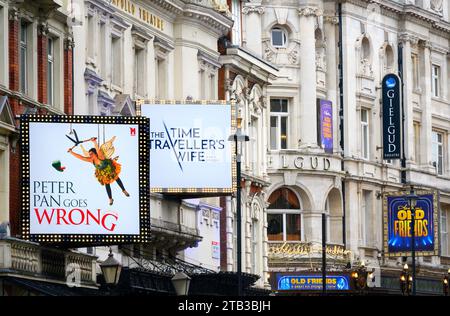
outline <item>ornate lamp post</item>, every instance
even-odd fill
[[[249,136],[242,134],[241,126],[242,122],[242,118],[238,116],[237,121],[237,125],[236,134],[230,136],[228,140],[235,142],[236,167],[237,175],[237,182],[236,205],[236,222],[237,230],[236,234],[237,240],[237,267],[238,289],[238,296],[242,296],[243,292],[242,285],[242,255],[241,224],[241,189],[242,191],[241,182],[241,172],[242,150],[242,143],[250,140]]]
[[[114,257],[112,253],[112,249],[110,247],[108,258],[102,263],[100,265],[101,270],[106,284],[108,288],[110,288],[118,284],[118,282],[120,277],[122,266]]]
[[[443,281],[443,287],[444,295],[447,296],[448,296],[449,291],[449,287],[450,271],[450,267],[447,272],[447,275],[444,276]]]
[[[410,295],[413,283],[413,276],[409,274],[409,269],[408,264],[405,263],[405,264],[401,273],[400,278],[400,287],[403,295]]]
[[[172,278],[171,280],[176,292],[178,296],[186,296],[188,295],[191,278],[189,276],[182,272],[177,272]]]
[[[411,187],[410,192],[407,196],[407,198],[411,213],[411,244],[412,266],[412,295],[415,296],[416,294],[416,274],[415,253],[415,226],[416,228],[415,221],[415,208],[417,204],[417,201],[420,197],[416,195],[412,186]]]
[[[369,272],[366,267],[364,261],[361,261],[360,265],[351,273],[351,277],[354,283],[355,289],[357,289],[358,290],[360,295],[364,294],[364,291],[367,287],[367,282],[368,278],[373,279],[374,278],[373,271]]]

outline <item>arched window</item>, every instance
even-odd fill
[[[286,47],[288,39],[286,30],[283,29],[279,27],[274,27],[271,32],[271,34],[272,46],[278,48]]]
[[[268,201],[270,204],[267,211],[268,231],[268,241],[302,241],[302,232],[301,225],[302,221],[300,209],[300,202],[296,194],[291,190],[287,188],[280,188],[271,194]]]

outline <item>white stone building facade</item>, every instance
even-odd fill
[[[262,255],[267,259],[267,272],[320,270],[320,251],[309,250],[298,256],[289,255],[282,246],[312,245],[312,249],[319,247],[322,240],[321,220],[322,212],[326,214],[328,244],[341,250],[328,257],[328,269],[342,271],[349,260],[355,266],[362,261],[379,276],[371,286],[393,288],[402,266],[402,258],[388,259],[383,252],[382,193],[408,189],[411,184],[417,188],[436,189],[440,194],[439,214],[440,256],[418,258],[419,278],[430,278],[438,282],[450,264],[449,237],[448,233],[450,206],[450,90],[449,86],[450,74],[450,4],[446,1],[265,1],[241,1],[242,11],[241,43],[244,49],[279,69],[277,76],[266,89],[267,102],[263,117],[263,162],[251,159],[254,151],[249,141],[244,155],[247,163],[261,165],[264,180],[268,183],[262,191],[267,243]],[[382,159],[381,80],[385,74],[398,71],[398,57],[399,45],[403,46],[405,125],[406,182],[402,185],[400,160],[386,161]],[[333,153],[326,152],[318,140],[316,99],[331,100],[333,111]],[[342,9],[342,64],[339,59],[339,25],[338,2]],[[417,291],[442,291],[440,282],[428,287],[422,282]],[[340,105],[343,109],[343,150],[340,141]],[[342,102],[340,102],[339,67],[342,67]],[[251,126],[251,116],[243,115],[245,127]],[[250,244],[244,243],[244,252],[249,251]],[[251,139],[254,132],[246,129]],[[244,264],[250,267],[248,259]]]
[[[217,45],[218,39],[227,33],[232,24],[232,20],[211,3],[204,4],[198,1],[155,1],[115,0],[111,1],[97,0],[77,0],[72,3],[73,35],[76,44],[74,72],[74,114],[109,115],[135,115],[135,101],[157,99],[217,99],[219,60]],[[113,247],[117,258],[120,258],[125,266],[135,267],[147,259],[158,260],[166,256],[175,256],[199,264],[184,257],[184,249],[197,246],[202,239],[199,229],[198,221],[204,208],[219,211],[219,198],[201,198],[201,206],[180,199],[167,199],[159,194],[151,194],[151,216],[152,242],[148,245],[142,245]],[[106,259],[108,247],[87,248],[87,252],[94,252],[101,261]]]

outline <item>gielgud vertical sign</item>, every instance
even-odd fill
[[[64,116],[21,115],[22,165],[23,186],[22,191],[22,234],[25,239],[42,242],[81,243],[95,243],[146,242],[149,237],[149,153],[147,149],[149,124],[148,119],[141,117]]]
[[[400,87],[401,83],[399,77],[395,74],[388,74],[383,78],[382,85],[383,115],[383,159],[389,160],[390,159],[400,159],[401,155],[401,111],[400,102],[401,98],[400,91]]]

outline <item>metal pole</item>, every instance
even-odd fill
[[[235,139],[235,145],[237,165],[237,192],[236,199],[237,207],[236,205],[237,214],[236,212],[237,220],[237,267],[238,289],[238,296],[242,296],[242,258],[241,223],[241,157],[238,151],[238,140],[236,134]]]
[[[401,104],[402,122],[401,131],[402,139],[401,137],[402,143],[401,142],[402,147],[401,164],[401,183],[406,185],[406,164],[405,141],[406,136],[405,133],[405,122],[406,118],[405,115],[404,92],[404,75],[403,66],[404,68],[403,61],[403,44],[399,42],[398,49],[398,61],[399,75],[401,82],[401,88],[400,92],[401,96]]]
[[[344,160],[345,154],[344,150],[345,142],[344,119],[344,90],[343,69],[344,65],[343,52],[343,31],[342,8],[342,3],[338,3],[338,18],[339,22],[338,26],[339,36],[339,96],[339,131],[340,135],[341,163],[341,170],[345,172],[344,164]],[[342,177],[341,185],[342,189],[342,206],[343,210],[342,223],[342,240],[345,250],[346,246],[346,202],[345,181],[345,177]]]
[[[415,296],[416,294],[416,273],[415,254],[415,207],[411,207],[412,228],[412,234],[411,232],[412,240],[411,238],[412,243],[411,247],[412,253],[412,279],[413,277],[412,284],[412,295]]]
[[[326,295],[326,214],[322,212],[322,295]]]

